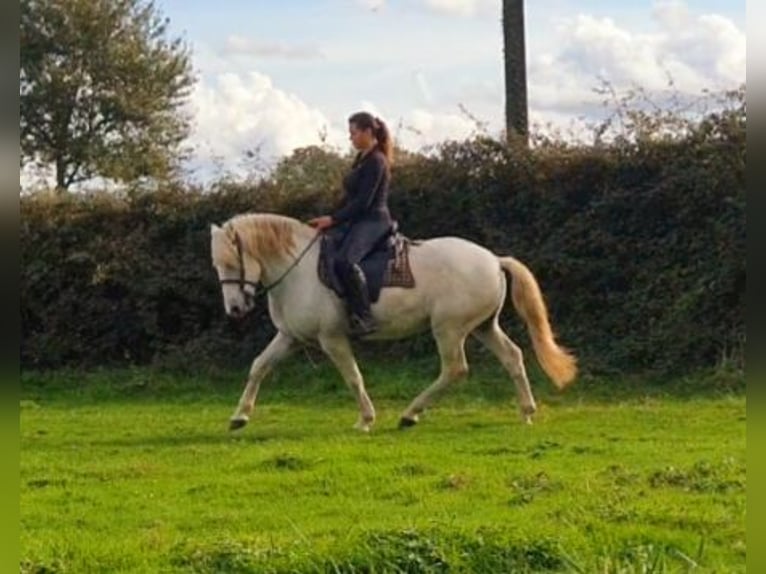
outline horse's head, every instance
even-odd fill
[[[238,318],[242,317],[253,309],[255,302],[256,289],[262,273],[261,265],[244,247],[242,238],[232,224],[221,227],[211,224],[211,253],[212,263],[217,273],[221,285],[225,311],[228,315]]]

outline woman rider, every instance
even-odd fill
[[[376,326],[370,311],[369,292],[364,274],[359,264],[392,229],[393,222],[388,207],[388,200],[392,154],[392,143],[388,128],[383,121],[367,112],[359,112],[350,116],[348,123],[350,140],[357,153],[350,170],[343,182],[344,195],[338,207],[330,214],[311,219],[308,223],[320,230],[330,229],[335,244],[334,270],[344,289],[350,313],[351,334],[357,337],[375,332]]]

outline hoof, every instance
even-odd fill
[[[375,421],[374,415],[366,417],[360,416],[356,423],[354,425],[354,429],[367,433],[370,432],[371,428]]]
[[[369,433],[370,431],[370,425],[366,423],[356,423],[353,428],[358,431],[365,433]]]
[[[416,425],[418,421],[416,421],[418,420],[413,418],[401,417],[399,423],[398,428],[400,429],[404,429],[412,427]]]
[[[523,422],[528,425],[532,425],[532,416],[536,413],[537,409],[535,405],[528,405],[521,408],[521,417]]]
[[[238,430],[246,426],[248,422],[248,419],[243,417],[244,418],[239,418],[231,419],[229,425],[229,430],[232,431]]]

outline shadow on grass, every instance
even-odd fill
[[[235,405],[243,389],[246,372],[211,370],[207,373],[181,373],[146,367],[126,369],[105,369],[82,371],[22,372],[21,377],[21,400],[73,405],[107,402],[150,402],[158,400],[171,400],[179,403],[204,401],[210,404]],[[532,389],[536,399],[554,405],[607,403],[655,398],[683,399],[745,394],[745,378],[743,373],[722,370],[714,370],[671,378],[654,374],[598,376],[584,373],[564,391],[557,390],[534,362],[528,361],[528,371]],[[351,395],[337,371],[327,362],[294,361],[282,364],[263,381],[259,397],[272,403],[287,402],[294,404],[346,404]],[[434,360],[416,359],[395,364],[375,362],[359,363],[373,400],[410,401],[438,376],[438,363]],[[455,385],[447,392],[449,396],[490,401],[516,401],[514,385],[504,370],[488,357],[474,358],[468,379]]]
[[[136,447],[145,448],[188,447],[214,445],[226,445],[237,444],[256,447],[278,443],[301,443],[316,437],[316,431],[312,426],[300,427],[288,424],[283,420],[266,425],[255,421],[242,430],[228,431],[226,420],[220,427],[220,432],[213,430],[191,430],[175,429],[171,432],[154,431],[150,433],[139,432],[114,438],[94,439],[87,438],[87,446],[102,448],[126,448]],[[399,430],[396,426],[376,427],[369,435],[354,429],[349,423],[335,426],[323,424],[322,433],[323,439],[328,440],[345,439],[349,441],[366,441],[372,437],[380,439],[411,434],[415,430]]]

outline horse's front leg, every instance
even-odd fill
[[[320,337],[319,342],[323,350],[335,365],[346,383],[352,389],[357,399],[360,415],[354,427],[367,433],[375,419],[375,409],[366,391],[364,381],[355,359],[348,339],[344,336],[334,336],[330,337]]]
[[[260,384],[264,378],[280,360],[289,355],[296,347],[296,341],[290,336],[279,331],[266,348],[253,362],[250,370],[245,388],[234,414],[230,420],[230,430],[240,429],[247,424],[254,408]]]

